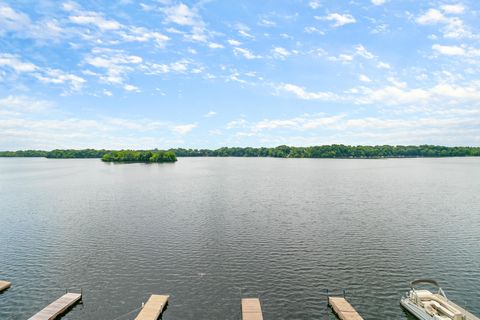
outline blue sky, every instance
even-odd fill
[[[395,0],[331,1],[322,0],[260,1],[176,1],[172,0],[144,1],[0,1],[0,150],[71,148],[141,148],[253,146],[344,144],[428,144],[480,146],[480,3],[476,1],[399,1]]]

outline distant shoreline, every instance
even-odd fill
[[[462,146],[452,147],[428,145],[410,146],[393,146],[389,145],[373,146],[352,146],[334,145],[302,147],[280,146],[271,148],[233,147],[225,147],[217,149],[188,149],[180,148],[164,150],[155,149],[151,150],[131,150],[79,149],[57,149],[49,151],[35,150],[0,151],[0,157],[42,157],[54,159],[73,159],[98,158],[108,162],[175,162],[177,157],[253,157],[292,158],[364,159],[407,158],[435,158],[458,157],[475,157],[480,156],[480,147],[466,147]]]

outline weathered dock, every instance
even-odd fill
[[[329,297],[328,300],[329,305],[331,306],[333,310],[341,320],[363,320],[363,319],[344,297]]]
[[[0,292],[2,292],[7,289],[11,286],[11,283],[7,281],[4,281],[0,280]]]
[[[67,293],[52,303],[30,318],[28,320],[51,320],[55,319],[64,313],[68,309],[81,300],[82,295],[78,293]]]
[[[169,295],[151,295],[149,299],[142,308],[135,320],[157,320],[162,313],[167,303],[168,303]]]
[[[242,310],[242,319],[245,320],[263,320],[262,310],[261,309],[260,300],[257,298],[245,298],[241,300]]]

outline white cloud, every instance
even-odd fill
[[[464,56],[466,53],[464,48],[457,46],[445,46],[436,44],[432,46],[432,49],[443,55],[456,56]]]
[[[142,67],[147,70],[147,74],[164,74],[172,72],[179,73],[185,73],[189,71],[190,62],[191,61],[184,59],[178,61],[167,64],[163,64],[149,63]],[[198,68],[195,70],[203,70]],[[193,69],[191,73],[195,73]]]
[[[20,60],[18,56],[10,54],[0,54],[0,66],[6,66],[11,68],[17,72],[21,73],[24,72],[31,72],[35,71],[39,68],[38,67],[32,63],[28,62],[24,62]]]
[[[346,91],[341,95],[326,91],[313,92],[308,91],[304,88],[294,84],[282,84],[274,86],[277,94],[282,92],[289,93],[303,100],[312,100],[342,102],[350,102],[354,104],[365,105],[392,106],[402,106],[413,105],[417,106],[436,105],[440,105],[444,106],[472,104],[479,105],[480,97],[480,81],[474,81],[462,85],[443,82],[441,82],[431,87],[408,88],[407,83],[399,81],[394,78],[387,78],[392,85],[388,85],[383,87],[373,88],[362,86],[354,87]],[[362,78],[363,82],[367,83],[367,78]]]
[[[475,37],[470,30],[466,27],[464,23],[461,19],[454,17],[449,19],[447,23],[443,29],[443,34],[445,38],[452,39],[469,38],[473,38]]]
[[[304,28],[304,32],[309,33],[309,34],[316,33],[322,35],[326,34],[325,33],[325,32],[317,28],[317,27],[308,26]]]
[[[76,75],[67,73],[61,70],[57,69],[45,69],[43,73],[34,75],[38,80],[45,83],[57,84],[61,84],[68,83],[72,91],[80,91],[86,80]]]
[[[221,44],[212,42],[208,44],[208,47],[212,49],[218,49],[223,48],[225,47]]]
[[[11,95],[0,99],[0,111],[8,111],[16,114],[31,113],[36,113],[45,111],[49,110],[53,107],[53,103],[48,101],[38,99],[25,96],[16,96]]]
[[[463,5],[459,4],[454,4],[456,5],[442,5],[441,8],[445,13],[450,14],[460,14],[464,13],[465,8]]]
[[[367,83],[372,81],[369,77],[363,74],[359,76],[359,80],[363,82],[366,82]]]
[[[382,5],[386,3],[386,0],[371,0],[372,4],[376,5],[377,6]]]
[[[451,109],[443,114],[419,115],[403,118],[387,116],[356,116],[343,113],[331,115],[323,114],[303,114],[292,118],[266,119],[256,122],[250,122],[243,118],[243,126],[236,126],[237,129],[247,129],[235,131],[235,137],[254,137],[259,141],[277,144],[304,145],[312,145],[335,143],[344,143],[349,140],[353,144],[366,144],[366,140],[373,144],[421,144],[425,142],[439,144],[449,143],[458,145],[458,135],[468,137],[469,142],[480,141],[477,137],[480,132],[480,119],[466,116],[464,115],[480,114],[474,110],[461,110]],[[301,132],[310,131],[307,135],[295,136],[294,131]]]
[[[354,57],[351,55],[345,54],[341,54],[337,57],[333,56],[329,56],[328,59],[328,60],[333,61],[339,61],[345,63],[347,63],[353,61]]]
[[[301,116],[288,119],[266,119],[252,124],[250,127],[253,132],[257,132],[265,130],[272,130],[284,128],[301,131],[319,129],[317,128],[326,127],[330,128],[337,124],[341,119],[345,117],[345,114],[330,116],[326,116],[323,114],[305,114]]]
[[[309,6],[313,9],[317,9],[321,7],[321,3],[320,0],[312,0],[309,2]]]
[[[178,73],[186,72],[188,68],[188,61],[184,60],[180,60],[180,61],[175,62],[171,64],[170,65],[171,70],[172,70],[175,72],[180,72]]]
[[[282,47],[274,47],[276,48],[272,49],[272,52],[275,58],[281,59],[283,60],[287,57],[291,55],[292,53],[286,49]]]
[[[357,22],[356,21],[356,20],[351,14],[347,14],[331,13],[324,17],[315,17],[318,19],[322,20],[333,21],[334,22],[332,26],[334,27],[338,27]]]
[[[469,124],[474,124],[479,122],[479,119],[474,120],[462,118],[449,118],[445,119],[439,118],[405,119],[387,119],[372,117],[368,117],[366,118],[346,120],[345,128],[363,129],[373,128],[371,129],[391,129],[416,128],[435,127],[444,128],[452,126],[459,126]]]
[[[190,33],[186,33],[172,28],[168,29],[176,33],[184,34],[184,38],[189,41],[196,42],[207,42],[209,38],[208,33],[205,26],[205,23],[202,18],[199,14],[196,7],[190,7],[185,4],[181,3],[180,4],[172,6],[167,7],[162,10],[165,15],[165,22],[177,24],[181,26],[187,27],[191,27]]]
[[[122,31],[118,33],[124,41],[131,42],[141,42],[154,41],[158,47],[164,47],[166,42],[171,39],[169,37],[159,32],[153,31],[147,29],[142,27],[132,27],[128,27],[127,31]]]
[[[0,2],[0,35],[5,31],[18,31],[28,27],[31,23],[30,18],[26,14],[16,11],[12,8],[6,4]]]
[[[203,116],[208,118],[217,115],[217,112],[214,111],[210,111]]]
[[[166,8],[163,10],[166,16],[166,21],[185,26],[192,26],[196,24],[197,17],[197,13],[189,8],[186,4],[180,3],[180,4]]]
[[[241,23],[237,23],[235,26],[235,27],[238,32],[238,34],[245,38],[249,38],[252,39],[256,38],[254,36],[250,34],[250,28],[247,26]]]
[[[443,14],[443,13],[436,9],[429,9],[427,12],[417,18],[416,21],[419,24],[425,25],[430,24],[436,24],[441,22],[445,22],[446,18]]]
[[[197,127],[197,125],[195,124],[185,124],[181,125],[177,125],[172,128],[172,131],[177,134],[183,135],[187,134]]]
[[[123,87],[124,90],[130,92],[140,92],[140,89],[136,86],[129,84],[125,84]]]
[[[238,41],[233,39],[230,39],[226,41],[228,42],[228,43],[233,46],[240,46],[241,44],[242,43]]]
[[[26,73],[31,75],[41,82],[45,83],[58,84],[62,84],[67,83],[72,91],[79,91],[82,87],[86,80],[76,75],[67,73],[59,69],[41,68],[32,63],[22,61],[18,56],[9,54],[0,54],[0,67],[8,67],[12,69],[18,73]]]
[[[62,4],[62,9],[68,12],[76,11],[80,9],[79,5],[76,2],[72,1],[67,1]]]
[[[122,84],[127,73],[133,70],[132,66],[139,65],[144,60],[138,56],[125,54],[120,50],[98,49],[94,49],[91,54],[84,59],[85,63],[100,69],[105,69],[106,73],[99,78],[104,82],[114,84]]]
[[[404,83],[373,89],[364,87],[360,88],[360,92],[358,96],[352,98],[355,103],[362,104],[402,105],[406,105],[410,104],[417,105],[439,104],[448,105],[453,104],[476,103],[480,100],[480,82],[475,82],[462,86],[445,83],[441,83],[429,88],[420,88],[408,89]]]
[[[239,72],[233,71],[227,78],[228,81],[235,81],[244,84],[248,82],[244,80],[239,78],[240,74]]]
[[[175,147],[183,142],[177,137],[167,139],[159,137],[166,136],[171,136],[171,133],[179,124],[149,119],[133,119],[102,117],[98,119],[84,119],[72,117],[53,119],[32,119],[11,117],[0,120],[0,130],[2,134],[0,145],[0,149],[30,149],[34,148],[41,149],[68,148],[92,148],[121,149],[125,148],[142,149],[152,149],[160,146],[169,147]],[[179,130],[179,135],[186,130]]]
[[[102,30],[119,30],[122,26],[118,21],[105,19],[103,16],[98,13],[94,12],[85,12],[82,14],[74,15],[69,17],[70,21],[76,24],[83,24],[81,25],[89,24],[94,25]]]
[[[17,36],[21,38],[30,38],[41,41],[52,41],[57,42],[65,33],[65,29],[61,27],[56,19],[48,17],[37,21],[32,21],[28,15],[22,12],[18,12],[6,4],[0,2],[0,36],[7,32],[13,32]]]
[[[332,101],[341,99],[335,94],[330,92],[308,92],[303,88],[299,86],[292,84],[281,84],[276,87],[277,91],[280,91],[290,93],[296,96],[301,99],[306,100],[315,100]]]
[[[364,46],[360,44],[360,45],[355,46],[355,50],[357,55],[359,55],[364,58],[367,59],[372,59],[376,58],[376,56],[367,50]]]
[[[227,123],[225,127],[227,128],[225,129],[229,129],[242,128],[246,127],[246,126],[248,122],[243,118],[238,119],[234,120],[233,120]]]
[[[273,21],[269,20],[265,18],[262,18],[259,22],[258,24],[261,26],[266,27],[275,27],[276,25],[277,24]]]
[[[189,41],[196,42],[204,42],[208,41],[208,37],[206,28],[204,22],[198,13],[195,7],[191,8],[181,2],[180,4],[168,7],[163,9],[165,16],[165,22],[177,24],[183,26],[187,26],[191,27],[190,33],[184,34],[184,38]],[[176,32],[183,33],[182,31],[175,30]]]
[[[464,23],[460,18],[456,17],[448,17],[443,14],[458,13],[462,13],[464,9],[463,6],[457,5],[445,5],[440,7],[443,11],[443,12],[437,9],[432,8],[420,16],[415,20],[417,24],[424,25],[434,25],[439,24],[443,25],[442,30],[443,36],[446,38],[458,39],[461,38],[469,38],[473,37],[472,32],[466,27]]]
[[[373,104],[378,103],[388,105],[393,105],[414,103],[418,103],[422,101],[426,101],[429,97],[429,93],[423,89],[405,89],[395,86],[389,86],[382,88],[378,89],[362,88],[361,94],[355,101],[356,103],[361,104]]]
[[[243,48],[236,47],[232,49],[234,50],[233,51],[236,56],[242,56],[248,60],[257,59],[261,58],[261,56],[253,54],[252,52],[247,49]]]
[[[377,67],[380,69],[390,69],[391,67],[388,63],[382,62],[381,61],[377,63]]]

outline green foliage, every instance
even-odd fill
[[[427,145],[415,146],[392,146],[388,145],[376,146],[349,146],[336,144],[334,145],[329,145],[305,147],[290,147],[284,145],[272,148],[253,148],[249,147],[243,148],[233,147],[231,148],[225,147],[214,150],[202,149],[170,149],[179,157],[195,157],[199,156],[210,157],[268,157],[291,158],[380,158],[393,157],[397,158],[408,157],[452,157],[475,156],[480,156],[480,147],[451,147]]]
[[[0,151],[0,157],[44,157],[46,156],[48,152],[47,151],[33,150],[21,150],[17,151]]]
[[[55,149],[47,153],[46,157],[49,158],[65,159],[72,158],[100,158],[104,155],[111,151],[105,150],[86,149],[80,150],[69,149],[63,150],[59,149]]]
[[[122,151],[114,151],[107,153],[102,156],[102,161],[109,162],[143,162],[147,163],[162,162],[173,162],[177,161],[177,159],[174,152],[170,151],[157,151],[159,150],[148,151],[120,150]]]
[[[147,162],[176,162],[176,156],[181,157],[267,157],[290,158],[383,158],[392,157],[396,158],[409,157],[449,157],[480,156],[480,147],[451,147],[427,145],[413,146],[392,146],[388,145],[374,146],[351,146],[336,144],[330,145],[303,147],[292,147],[284,145],[272,148],[232,147],[223,147],[215,150],[203,149],[188,149],[180,148],[167,151],[153,150],[142,150],[138,151],[128,150],[115,151],[90,149],[78,150],[70,149],[66,150],[38,151],[40,150],[6,151],[0,152],[0,157],[36,157],[59,158],[100,158],[104,161]]]

